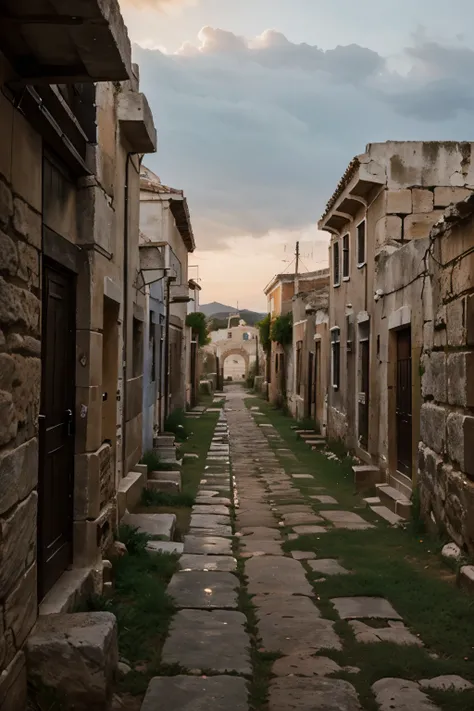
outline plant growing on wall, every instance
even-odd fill
[[[271,315],[267,314],[261,321],[256,324],[259,330],[260,343],[264,351],[268,354],[271,349],[271,339],[270,335],[271,329]]]
[[[198,343],[200,347],[207,345],[210,341],[207,330],[206,316],[201,312],[194,312],[187,315],[186,322],[186,326],[190,327],[197,336]]]
[[[293,338],[293,332],[292,313],[281,315],[275,318],[271,326],[270,337],[272,341],[284,346],[291,345]]]

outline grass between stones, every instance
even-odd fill
[[[350,460],[332,461],[310,449],[296,437],[291,427],[293,421],[269,406],[266,402],[258,400],[260,408],[299,459],[298,469],[313,474],[314,480],[308,484],[294,483],[307,498],[317,486],[325,486],[326,493],[338,499],[338,505],[322,506],[316,500],[306,499],[316,511],[337,508],[357,511],[365,519],[377,525],[375,529],[354,531],[329,528],[326,534],[301,536],[284,544],[285,553],[293,550],[312,551],[320,558],[336,558],[352,575],[323,577],[307,568],[308,578],[314,587],[317,605],[323,617],[336,621],[336,630],[343,642],[343,652],[321,651],[343,666],[354,666],[362,670],[357,675],[344,672],[339,675],[354,685],[359,693],[361,704],[366,711],[378,711],[370,686],[381,677],[397,677],[416,681],[444,674],[458,674],[474,683],[474,599],[456,587],[456,574],[445,566],[439,555],[442,542],[425,534],[418,533],[415,524],[402,528],[393,528],[378,520],[354,492]],[[330,601],[334,596],[382,596],[390,601],[409,629],[423,641],[425,647],[401,646],[390,643],[361,644],[357,642],[348,622],[340,620]],[[471,711],[474,707],[474,692],[430,691],[429,696],[443,711]],[[289,473],[296,471],[293,465],[282,460],[282,464]]]
[[[113,613],[117,617],[119,652],[120,658],[133,669],[117,683],[118,694],[128,693],[134,696],[143,696],[152,677],[163,673],[160,664],[161,649],[166,638],[171,620],[175,610],[174,603],[165,591],[172,576],[178,569],[178,555],[162,554],[150,554],[144,549],[150,537],[128,527],[121,527],[119,538],[126,544],[128,553],[112,560],[115,584],[112,596],[91,598],[76,611],[92,611],[105,610]]]

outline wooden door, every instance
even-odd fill
[[[369,410],[369,384],[370,380],[369,351],[369,340],[360,340],[360,353],[361,373],[359,397],[359,444],[364,449],[368,449]]]
[[[396,427],[397,449],[397,470],[410,477],[412,476],[412,393],[411,330],[407,328],[397,332],[397,360],[396,383]]]
[[[315,392],[314,383],[314,353],[309,351],[308,358],[308,379],[307,383],[306,406],[306,411],[305,416],[310,419],[314,418],[314,396]]]
[[[39,579],[39,595],[41,600],[72,561],[73,488],[74,474],[75,345],[75,277],[46,263],[43,269],[42,324],[42,379],[40,431],[38,547]]]

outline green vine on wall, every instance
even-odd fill
[[[293,332],[292,313],[277,316],[272,323],[271,327],[270,336],[271,340],[283,346],[291,345],[293,338]]]
[[[206,345],[210,342],[210,338],[208,334],[207,329],[206,317],[204,313],[200,312],[194,312],[187,315],[186,320],[186,326],[192,329],[197,336],[198,343],[201,348]]]
[[[264,351],[268,354],[271,349],[271,315],[267,314],[263,319],[256,324],[259,330],[260,343]]]

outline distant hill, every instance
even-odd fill
[[[228,306],[218,302],[210,302],[212,303],[201,305],[199,307],[200,311],[206,315],[206,317],[212,316],[216,314],[220,314],[224,313],[229,314],[237,311],[235,307]]]
[[[229,315],[237,313],[236,308],[224,305],[217,302],[211,302],[213,303],[202,305],[200,307],[200,311],[206,315],[210,324],[211,330],[216,330],[220,328],[226,328]],[[244,320],[247,324],[253,326],[263,318],[265,314],[252,311],[245,309],[239,310],[240,318]]]

